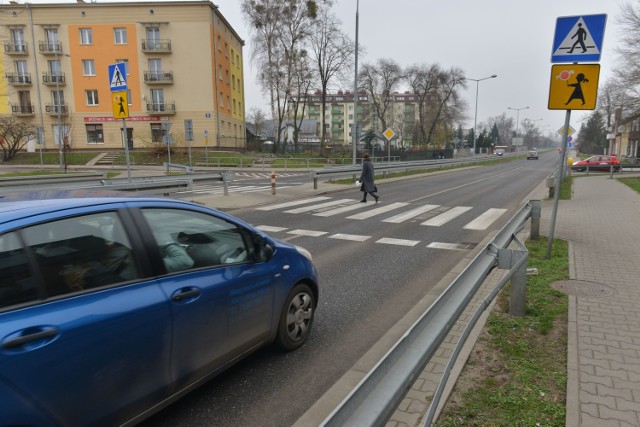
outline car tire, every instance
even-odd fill
[[[277,334],[276,343],[280,349],[287,351],[291,351],[303,345],[309,334],[313,322],[315,311],[315,297],[310,287],[303,283],[298,283],[290,292],[285,301],[280,317]]]

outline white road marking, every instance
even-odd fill
[[[348,202],[353,202],[353,199],[337,199],[339,200],[334,200],[327,202],[315,205],[310,206],[302,207],[295,209],[284,211],[286,213],[290,213],[294,214],[307,212],[332,206]]]
[[[421,223],[421,225],[434,226],[441,226],[446,223],[452,220],[462,214],[473,208],[471,207],[461,206],[457,206],[424,222]]]
[[[364,203],[354,203],[354,204],[341,207],[314,214],[314,216],[328,217],[347,212],[354,210],[361,209],[366,207]]]
[[[506,209],[491,208],[463,227],[464,229],[475,230],[484,230],[487,228],[505,212],[506,212]]]
[[[257,208],[257,210],[268,211],[282,208],[286,208],[303,204],[311,203],[324,200],[329,199],[329,197],[324,196],[321,196],[308,199],[296,200],[289,202],[273,205]]]
[[[383,222],[396,223],[400,223],[420,215],[431,210],[438,208],[441,205],[430,205],[428,204],[411,210],[402,214],[397,215],[383,220]]]
[[[328,232],[320,231],[309,230],[299,229],[295,229],[297,230],[292,230],[287,233],[290,234],[302,236],[318,237],[323,235],[328,234]]]
[[[387,244],[403,246],[414,246],[420,243],[420,241],[412,240],[401,239],[389,238],[382,238],[378,240],[377,239],[376,243]]]
[[[360,235],[344,234],[339,233],[329,236],[329,238],[342,240],[355,241],[363,242],[369,239],[371,236]]]
[[[427,245],[428,248],[430,248],[450,250],[468,250],[470,249],[469,245],[460,244],[452,243],[437,242],[433,242]]]
[[[408,205],[408,203],[398,202],[387,205],[364,212],[347,217],[349,219],[356,219],[358,220],[367,219],[380,214],[385,213],[398,208]]]
[[[280,227],[264,225],[259,225],[261,226],[254,227],[262,231],[267,232],[278,232],[283,231],[288,229],[285,227]]]

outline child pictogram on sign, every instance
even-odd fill
[[[576,75],[576,83],[569,84],[567,80],[567,85],[574,88],[573,91],[565,105],[568,105],[571,101],[576,100],[581,100],[583,105],[585,105],[585,101],[584,94],[582,88],[582,83],[588,83],[589,81],[582,72]]]

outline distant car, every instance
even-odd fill
[[[587,170],[587,167],[591,171],[597,170],[600,171],[609,171],[612,165],[615,172],[622,170],[621,169],[620,162],[615,156],[607,155],[596,155],[580,161],[574,162],[571,168],[579,172]]]
[[[527,154],[527,160],[532,159],[534,159],[538,160],[538,152],[535,150],[529,150]]]
[[[496,149],[495,151],[495,155],[498,156],[504,156],[504,151],[505,153],[504,149]]]
[[[318,275],[307,250],[274,239],[230,215],[192,203],[166,199],[105,197],[0,202],[0,425],[71,426],[135,424],[221,372],[265,344],[275,342],[286,351],[302,346],[309,334],[318,300]]]

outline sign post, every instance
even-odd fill
[[[562,146],[559,166],[557,171],[554,195],[554,201],[547,247],[546,258],[550,259],[554,236],[560,189],[563,181],[566,167],[566,159],[567,146],[570,134],[570,120],[571,110],[595,110],[597,94],[600,64],[578,64],[578,61],[599,62],[601,53],[607,14],[556,18],[556,27],[552,49],[551,63],[564,63],[564,65],[552,65],[548,110],[566,110],[565,122],[562,132]]]
[[[390,153],[391,143],[391,139],[395,136],[395,132],[390,128],[387,128],[383,133],[383,134],[387,140],[388,144],[388,161],[390,164],[391,160]]]
[[[128,182],[131,183],[131,173],[128,138],[127,133],[126,120],[129,116],[127,88],[125,63],[116,63],[108,66],[110,90],[112,93],[112,101],[113,117],[116,119],[122,119],[122,138],[125,152]]]

